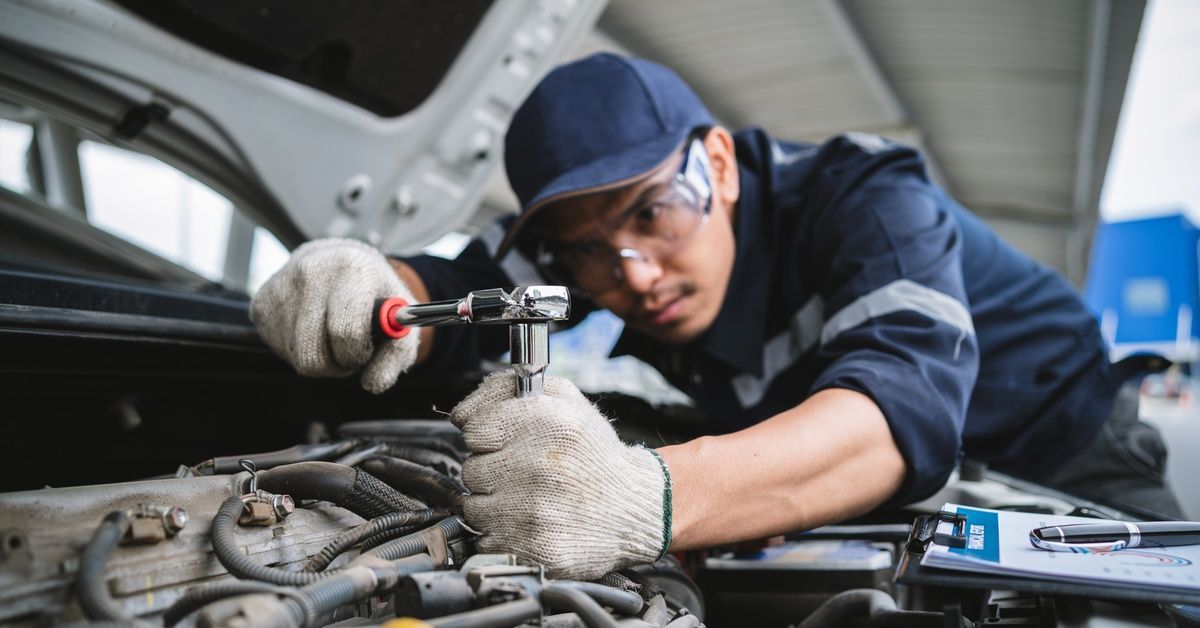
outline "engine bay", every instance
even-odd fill
[[[352,422],[341,427],[337,442],[293,447],[265,454],[215,458],[179,470],[178,477],[105,485],[16,492],[0,496],[0,525],[4,555],[0,575],[0,621],[36,624],[85,620],[207,625],[327,625],[352,620],[377,622],[396,616],[429,619],[432,625],[514,625],[538,619],[545,625],[613,625],[614,617],[636,618],[646,626],[696,626],[701,619],[685,605],[697,606],[700,593],[671,561],[626,574],[611,574],[602,582],[584,583],[548,580],[537,565],[519,565],[513,556],[475,554],[471,547],[472,532],[453,511],[464,490],[458,479],[465,450],[455,428],[442,420]],[[667,595],[660,579],[676,593]]]

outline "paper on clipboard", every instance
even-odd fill
[[[946,503],[942,510],[965,515],[966,546],[962,548],[931,544],[920,561],[922,566],[1003,575],[1020,576],[1074,582],[1153,585],[1169,589],[1191,592],[1200,591],[1200,545],[1161,548],[1141,548],[1083,554],[1047,551],[1034,548],[1029,541],[1030,530],[1041,527],[1079,523],[1095,523],[1095,519],[979,509]]]

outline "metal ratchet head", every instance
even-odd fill
[[[565,320],[570,316],[570,291],[564,286],[520,286],[509,289],[493,289],[474,291],[461,299],[411,305],[398,298],[385,299],[376,303],[376,327],[385,337],[402,338],[414,327],[466,324],[510,325],[510,351],[513,368],[517,375],[517,397],[530,397],[540,395],[543,389],[543,376],[549,361],[548,326],[550,321]]]
[[[481,290],[469,293],[465,299],[465,313],[471,323],[488,324],[505,324],[529,322],[545,322],[568,319],[570,312],[570,300],[568,288],[560,286],[520,286],[510,290],[500,289]]]

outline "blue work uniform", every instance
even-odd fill
[[[880,407],[909,470],[891,505],[927,497],[941,487],[964,453],[997,469],[1030,479],[1051,472],[1095,437],[1109,413],[1120,384],[1095,321],[1076,291],[1057,273],[1015,250],[932,182],[919,152],[872,135],[846,134],[820,144],[784,143],[755,128],[734,136],[741,191],[735,214],[736,256],[724,302],[711,328],[687,346],[668,346],[627,328],[614,347],[614,355],[631,354],[655,367],[706,411],[715,432],[733,432],[790,409],[824,388],[846,388],[868,396]],[[433,299],[457,297],[471,289],[536,281],[525,258],[510,253],[502,267],[490,258],[488,243],[498,241],[498,230],[470,244],[454,262],[425,256],[406,259],[428,284]],[[503,335],[485,338],[478,330],[464,327],[439,329],[437,356],[427,366],[432,369],[466,369],[505,350]]]

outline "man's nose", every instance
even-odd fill
[[[664,270],[661,264],[656,260],[648,257],[632,249],[623,249],[617,262],[620,277],[628,288],[635,293],[645,293],[651,291],[654,285],[664,274]]]

